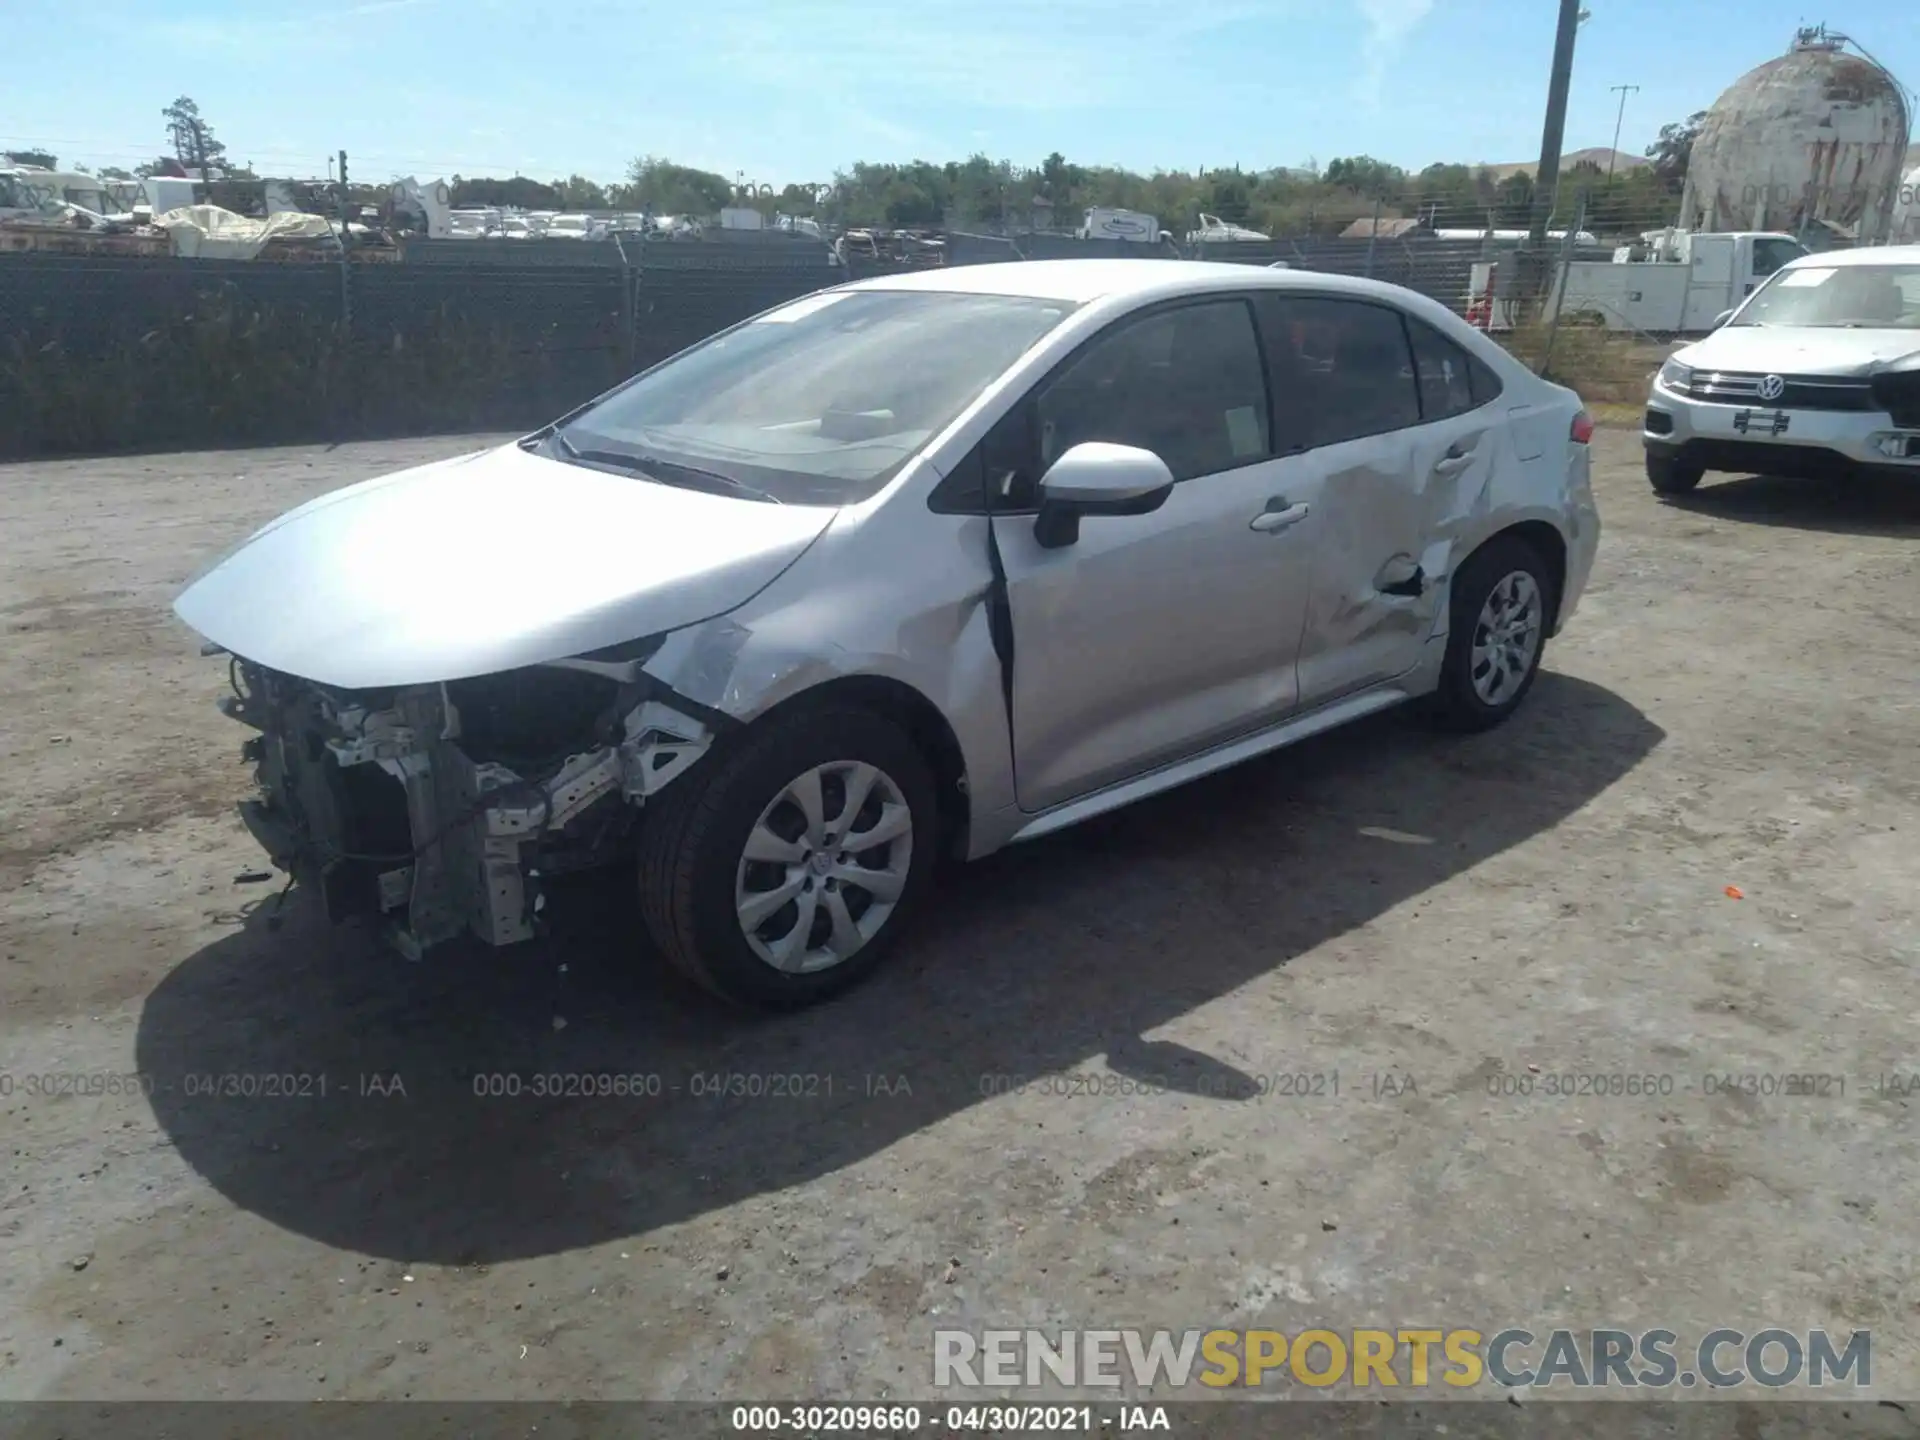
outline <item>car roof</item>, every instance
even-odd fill
[[[1121,297],[1144,301],[1218,289],[1309,290],[1406,301],[1407,290],[1381,282],[1315,271],[1271,269],[1264,265],[1148,258],[1099,258],[997,262],[936,268],[855,281],[841,288],[852,290],[900,290],[1013,296],[1078,303]]]
[[[1781,268],[1810,268],[1819,269],[1865,265],[1920,265],[1920,245],[1904,245],[1859,248],[1839,251],[1822,251],[1796,257]]]

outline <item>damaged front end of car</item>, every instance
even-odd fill
[[[230,657],[231,695],[221,700],[221,711],[257,731],[242,747],[257,776],[259,795],[241,806],[242,819],[277,867],[319,892],[330,920],[364,918],[381,924],[391,941],[410,958],[466,932],[499,947],[539,933],[546,877],[614,862],[626,852],[642,804],[706,755],[724,718],[683,700],[640,669],[649,651],[643,644],[445,683],[362,691],[336,689]]]

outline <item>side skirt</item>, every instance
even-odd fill
[[[1060,805],[1029,819],[1009,836],[1007,843],[1035,839],[1120,808],[1412,699],[1421,691],[1405,682],[1413,676],[1342,699],[1274,726]]]

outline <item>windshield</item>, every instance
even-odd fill
[[[1887,264],[1823,265],[1805,264],[1780,271],[1758,292],[1731,323],[1735,325],[1854,328],[1920,328],[1920,264]]]
[[[785,503],[834,505],[854,503],[874,493],[1002,373],[1074,308],[1069,302],[974,294],[879,290],[828,292],[807,297],[724,334],[642,377],[568,423],[561,432],[577,452],[621,452],[632,458],[716,474]]]

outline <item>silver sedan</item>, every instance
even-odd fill
[[[1541,380],[1436,303],[1394,286],[1298,271],[1157,259],[988,264],[861,281],[783,305],[703,342],[518,443],[373,480],[321,497],[265,527],[192,583],[175,608],[227,665],[260,792],[242,814],[272,860],[320,892],[330,915],[374,917],[410,955],[462,934],[505,945],[539,932],[550,875],[614,862],[634,866],[650,937],[689,976],[741,1003],[785,1008],[824,999],[868,973],[899,937],[941,856],[976,859],[1404,701],[1455,730],[1490,728],[1515,711],[1585,587],[1600,532],[1589,484],[1589,420],[1573,392]]]

